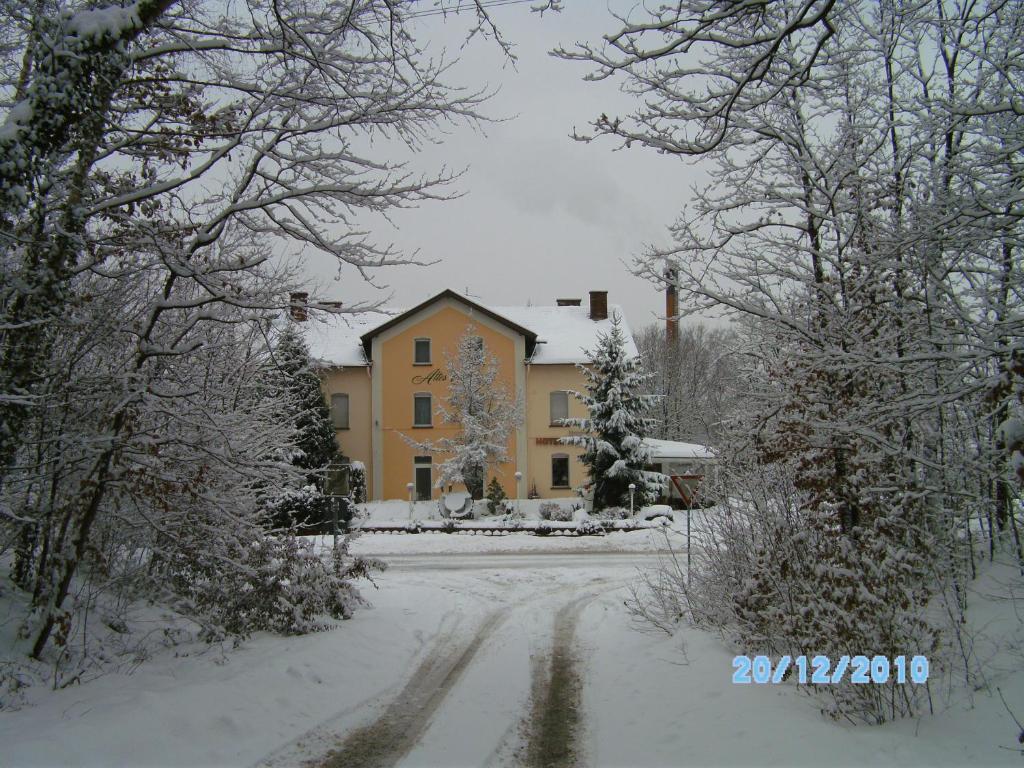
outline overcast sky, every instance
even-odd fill
[[[525,4],[494,8],[491,12],[518,55],[517,68],[511,67],[495,43],[477,38],[460,52],[470,16],[418,19],[417,34],[435,50],[442,46],[461,58],[448,80],[473,88],[487,86],[500,91],[482,109],[489,117],[509,119],[486,126],[483,133],[470,127],[452,129],[441,144],[423,149],[413,163],[418,170],[466,169],[456,188],[464,197],[394,213],[392,226],[379,218],[368,222],[377,241],[390,241],[435,266],[381,269],[374,278],[388,287],[382,293],[371,290],[353,270],[340,272],[328,259],[306,258],[306,272],[328,297],[346,302],[392,297],[390,304],[408,307],[447,287],[465,293],[488,305],[553,304],[556,297],[586,297],[589,290],[608,290],[610,302],[622,305],[634,330],[655,320],[655,313],[663,312],[664,299],[654,286],[631,275],[627,264],[649,243],[667,244],[667,227],[683,207],[702,174],[683,161],[638,148],[618,151],[610,140],[582,144],[569,138],[575,128],[584,133],[590,120],[601,113],[614,114],[629,110],[631,98],[618,92],[618,83],[584,83],[587,65],[555,59],[548,51],[581,40],[595,41],[616,27],[603,1],[569,0],[563,13],[538,15]]]

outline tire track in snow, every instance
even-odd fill
[[[555,616],[550,654],[535,656],[532,667],[532,707],[529,734],[524,763],[531,768],[570,768],[580,763],[581,709],[582,675],[575,645],[576,628],[583,609],[602,593],[589,593],[576,598],[560,608]]]
[[[521,718],[511,720],[489,756],[481,756],[481,765],[492,766],[527,763],[527,744],[539,743],[534,735],[544,730],[549,740],[557,740],[554,714],[549,714],[546,729],[541,729],[545,711],[558,713],[565,692],[574,688],[563,684],[567,672],[576,685],[574,700],[578,710],[580,682],[572,647],[577,619],[587,603],[627,581],[600,577],[579,585],[558,580],[547,588],[505,603],[503,568],[481,569],[486,577],[484,581],[446,588],[481,607],[487,603],[499,605],[467,625],[468,614],[460,612],[446,616],[438,633],[406,682],[374,695],[380,712],[370,723],[347,732],[340,720],[365,706],[367,700],[325,720],[258,762],[254,768],[275,768],[298,765],[331,768],[368,768],[397,765],[419,745],[455,689],[461,690],[464,670],[477,667],[478,651],[492,647],[495,634],[513,618],[519,625],[534,625],[537,620],[553,629],[536,633],[529,643],[533,650],[529,689],[525,691]],[[532,765],[572,765],[571,761],[550,762],[538,746]],[[554,679],[556,696],[547,704],[550,677]],[[556,646],[565,652],[556,656],[551,650]],[[582,717],[574,710],[574,723]]]
[[[459,645],[456,641],[454,630],[446,634],[435,646],[418,668],[403,689],[374,722],[351,733],[339,749],[332,751],[322,765],[326,768],[382,768],[395,765],[411,750],[427,727],[433,715],[464,672],[481,646],[508,617],[511,605],[490,612],[468,644]]]

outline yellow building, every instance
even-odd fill
[[[296,307],[292,316],[303,321],[303,329],[311,354],[321,368],[324,393],[330,405],[340,448],[347,459],[365,464],[368,500],[408,499],[410,482],[418,499],[438,498],[436,465],[447,457],[418,450],[409,442],[427,443],[459,431],[459,425],[444,424],[437,411],[448,395],[447,360],[455,356],[459,339],[470,327],[498,362],[499,377],[510,393],[524,403],[524,422],[509,436],[508,462],[489,469],[488,482],[495,475],[510,498],[535,493],[542,498],[567,496],[586,481],[585,468],[578,460],[580,450],[556,442],[571,431],[555,424],[561,418],[586,416],[585,407],[568,392],[585,390],[585,377],[575,365],[585,363],[600,334],[610,331],[609,311],[619,316],[632,355],[637,353],[621,310],[607,305],[607,291],[591,291],[589,308],[578,299],[560,299],[557,306],[487,307],[447,289],[411,309],[392,313],[313,313],[307,318],[304,308]],[[517,487],[516,472],[522,475]]]

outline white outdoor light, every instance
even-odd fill
[[[516,483],[516,511],[518,516],[520,509],[520,505],[521,489],[520,484],[523,476],[521,471],[515,471],[514,476]]]
[[[412,521],[414,514],[414,505],[413,492],[415,486],[413,482],[409,482],[406,486],[409,494],[409,517]]]
[[[636,487],[635,483],[630,483],[628,486],[630,494],[630,515],[633,516],[634,514],[634,492]]]

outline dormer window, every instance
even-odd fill
[[[419,365],[427,365],[431,364],[431,340],[428,338],[419,338],[414,340],[414,364]]]

